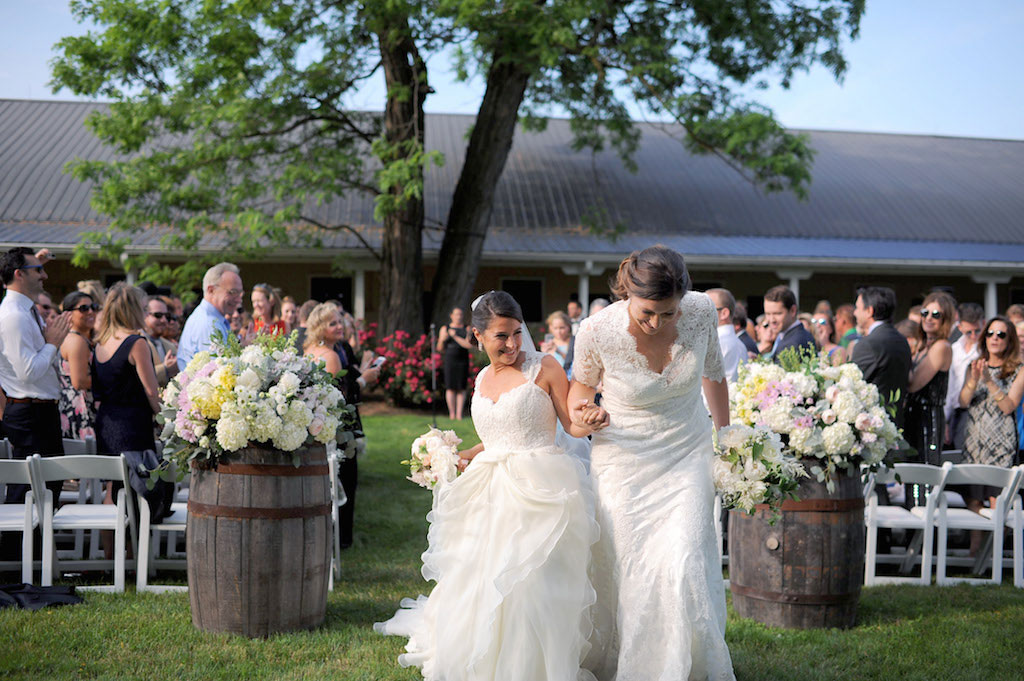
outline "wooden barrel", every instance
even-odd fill
[[[835,493],[829,493],[824,484],[813,480],[803,480],[797,493],[801,501],[784,501],[781,516],[774,526],[769,524],[771,513],[762,506],[752,515],[736,511],[730,513],[728,531],[730,589],[736,613],[772,626],[798,629],[819,628],[848,628],[854,626],[864,570],[865,531],[862,486],[858,476],[843,476],[837,483]]]
[[[332,548],[330,483],[324,446],[299,449],[300,466],[292,464],[292,454],[261,447],[252,447],[233,453],[214,469],[193,469],[190,487],[186,540],[188,582],[193,623],[199,630],[234,633],[250,637],[265,637],[276,632],[315,628],[324,621]]]

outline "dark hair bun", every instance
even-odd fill
[[[495,318],[511,318],[523,323],[523,316],[521,307],[511,295],[503,291],[491,291],[483,296],[476,304],[472,312],[472,325],[476,330],[483,332]]]
[[[632,297],[654,300],[662,300],[683,296],[690,288],[691,282],[682,254],[662,245],[656,245],[639,251],[635,251],[621,262],[617,274],[610,284],[614,295],[621,299]]]

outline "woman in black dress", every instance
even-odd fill
[[[95,398],[100,404],[96,416],[96,426],[98,451],[103,454],[116,455],[126,451],[138,451],[155,448],[154,427],[154,415],[159,412],[159,389],[150,348],[139,330],[144,327],[143,294],[141,290],[122,282],[112,287],[105,300],[103,314],[97,330],[96,344],[92,362],[92,387]]]
[[[465,403],[469,369],[469,351],[472,347],[466,327],[463,322],[464,313],[461,307],[454,307],[450,314],[450,323],[440,329],[437,344],[437,352],[443,352],[443,371],[446,402],[451,420],[462,420]]]
[[[948,339],[954,321],[955,303],[950,295],[942,292],[928,294],[921,308],[922,319],[918,332],[916,352],[914,356],[906,411],[904,433],[908,443],[918,451],[918,462],[941,466],[941,453],[945,430],[944,407],[949,371],[952,360],[952,349]]]

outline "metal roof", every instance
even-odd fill
[[[783,258],[935,263],[957,262],[1016,268],[1024,261],[1024,142],[1018,141],[839,132],[807,132],[816,154],[809,200],[803,203],[789,193],[765,195],[716,158],[689,154],[678,140],[678,127],[640,122],[643,135],[635,158],[639,171],[631,174],[613,153],[573,152],[568,121],[553,119],[542,133],[518,132],[496,195],[484,257],[495,259],[588,257],[613,259],[636,246],[661,241],[691,256],[724,262],[778,261]],[[114,156],[82,125],[85,117],[105,104],[0,99],[0,242],[59,246],[77,243],[79,234],[107,223],[89,207],[90,186],[63,173],[64,164],[75,158],[110,159]],[[446,165],[427,171],[424,209],[430,224],[444,223],[462,160],[472,116],[427,115],[427,145],[444,153]],[[380,242],[380,226],[372,219],[373,203],[370,196],[354,194],[309,209],[320,221],[356,225],[373,245]],[[616,243],[593,235],[582,225],[597,206],[605,206],[608,222],[624,224],[629,230]],[[360,249],[356,238],[340,231],[327,237],[325,244],[334,249]],[[134,248],[158,248],[160,233],[156,230],[135,240]],[[428,255],[440,248],[441,232],[428,229],[423,240]]]

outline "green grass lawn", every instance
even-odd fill
[[[360,466],[355,545],[343,554],[344,577],[329,598],[326,623],[319,630],[255,640],[196,632],[192,627],[185,594],[84,594],[86,604],[34,612],[0,610],[0,677],[6,681],[29,679],[317,680],[396,680],[420,678],[415,669],[401,669],[395,662],[404,641],[374,634],[371,623],[390,617],[400,599],[430,589],[419,575],[419,555],[425,547],[425,517],[431,495],[406,480],[399,461],[407,457],[410,441],[426,429],[429,416],[373,416],[364,419],[370,447]],[[792,631],[773,629],[730,615],[727,637],[739,681],[876,679],[967,680],[1000,681],[1024,678],[1024,590],[1003,587],[881,587],[863,590],[858,627],[847,631]],[[470,446],[477,441],[468,420],[454,426]],[[439,426],[454,427],[446,419]]]

